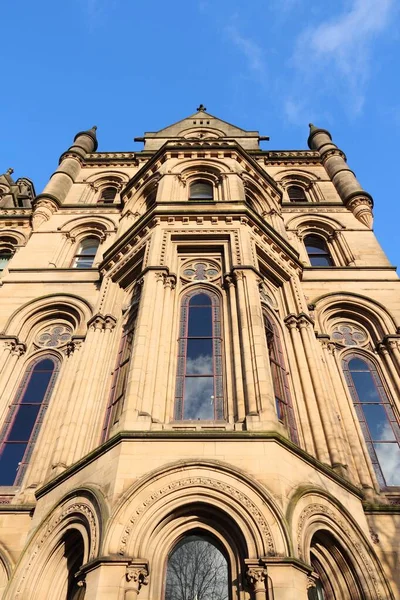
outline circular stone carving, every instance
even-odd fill
[[[35,342],[37,346],[48,348],[54,348],[59,347],[65,344],[71,340],[72,330],[69,326],[65,325],[53,325],[46,328],[39,333],[36,338]]]
[[[182,267],[182,278],[188,281],[213,281],[221,276],[221,271],[220,267],[216,262],[208,260],[196,260],[185,263]]]
[[[342,323],[335,326],[332,332],[332,339],[337,342],[345,346],[364,346],[368,341],[368,336],[366,332],[360,327],[356,325],[348,323]]]

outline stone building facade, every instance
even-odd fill
[[[143,135],[144,149],[137,152],[97,152],[96,127],[77,134],[42,193],[37,196],[29,179],[13,180],[11,171],[0,177],[0,438],[0,591],[5,600],[394,600],[400,597],[399,541],[400,537],[400,300],[398,278],[372,232],[372,198],[363,190],[328,131],[310,126],[307,151],[262,151],[259,132],[243,130],[209,114],[202,105],[195,114],[160,131]]]

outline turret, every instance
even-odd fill
[[[310,149],[318,151],[321,157],[326,170],[337,190],[346,207],[350,209],[358,220],[372,229],[373,217],[372,209],[373,205],[373,199],[362,187],[358,181],[354,173],[347,164],[345,155],[332,141],[331,135],[327,130],[318,128],[310,124],[310,131],[308,142]]]
[[[33,228],[37,229],[44,221],[48,220],[57,209],[59,205],[63,203],[68,193],[76,179],[80,171],[82,162],[87,154],[96,151],[98,144],[96,136],[97,127],[94,126],[90,129],[76,134],[73,145],[65,152],[60,156],[58,169],[52,174],[48,183],[42,193],[37,196],[34,201]]]

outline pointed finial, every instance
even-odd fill
[[[95,131],[97,131],[97,125],[94,125],[91,129]]]
[[[197,112],[205,112],[207,110],[205,106],[202,104],[201,103],[197,109],[196,108]]]
[[[14,173],[14,169],[12,168],[8,168],[10,169],[7,169],[6,173],[9,175],[13,174]]]

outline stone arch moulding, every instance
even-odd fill
[[[362,295],[351,293],[337,293],[333,292],[319,297],[311,302],[314,306],[315,314],[316,328],[319,333],[328,333],[330,328],[330,321],[340,315],[343,319],[348,318],[363,325],[369,332],[374,342],[379,343],[385,335],[396,334],[398,329],[394,319],[383,305],[374,300]]]
[[[93,234],[100,238],[100,242],[104,240],[106,236],[110,235],[116,231],[116,226],[112,219],[102,216],[96,216],[90,217],[80,217],[72,219],[65,223],[59,229],[66,237],[73,240],[78,239],[83,236],[87,236]]]
[[[87,328],[87,323],[93,315],[93,311],[91,305],[85,300],[77,296],[70,294],[52,294],[32,300],[17,309],[11,316],[7,322],[2,334],[7,337],[12,336],[24,341],[33,327],[34,327],[42,321],[58,320],[62,319],[70,322],[74,329],[74,335],[79,336],[85,336]]]
[[[288,511],[290,515],[291,526],[296,556],[305,563],[310,564],[311,543],[314,535],[318,532],[328,532],[348,554],[351,563],[363,592],[363,600],[395,600],[379,560],[375,553],[369,540],[361,529],[352,518],[350,514],[338,500],[333,498],[327,493],[318,489],[306,489],[293,496]]]
[[[104,546],[106,553],[146,558],[152,553],[152,548],[157,546],[156,539],[162,529],[162,524],[169,521],[177,511],[185,509],[186,514],[190,516],[192,508],[201,506],[225,515],[243,535],[249,558],[255,558],[265,556],[287,556],[290,551],[290,544],[284,517],[273,500],[262,487],[237,469],[216,461],[178,461],[145,476],[127,490],[116,508],[107,528]]]
[[[41,588],[46,567],[53,553],[68,532],[77,531],[82,536],[84,550],[83,555],[83,564],[93,560],[98,556],[101,544],[102,528],[102,516],[104,512],[104,503],[92,490],[87,489],[83,490],[76,490],[60,500],[57,506],[37,525],[35,534],[22,555],[10,586],[3,600],[38,600],[45,597],[41,593]],[[58,573],[54,573],[55,578]]]
[[[276,194],[272,195],[268,193],[269,189],[269,184],[265,182],[265,187],[261,185],[246,173],[244,170],[240,175],[243,184],[246,202],[261,216],[264,217],[270,213],[273,210],[277,212],[279,211],[279,203],[276,199]]]
[[[15,246],[13,247],[25,246],[27,242],[27,236],[23,232],[10,229],[2,229],[0,233],[0,247],[4,247],[6,245]]]
[[[3,598],[4,591],[11,577],[12,573],[14,569],[14,562],[9,552],[5,546],[0,542],[0,598]]]
[[[317,216],[313,214],[301,214],[303,215],[292,217],[294,218],[288,220],[287,225],[287,229],[293,231],[297,231],[301,234],[304,232],[317,232],[319,231],[324,232],[328,235],[333,234],[334,231],[339,230],[345,230],[345,226],[338,220],[329,216]]]

